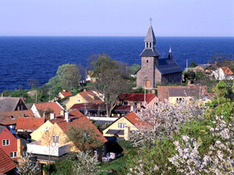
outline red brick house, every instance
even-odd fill
[[[0,147],[8,156],[12,158],[16,158],[17,156],[17,138],[7,129],[8,128],[4,126],[0,126]]]
[[[14,171],[16,167],[16,165],[8,155],[0,148],[0,174],[7,174],[5,175],[15,174],[15,171]]]

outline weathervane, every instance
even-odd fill
[[[152,18],[148,19],[150,20],[150,25],[152,25]]]

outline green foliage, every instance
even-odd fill
[[[118,62],[114,60],[110,59],[110,57],[105,55],[100,55],[97,59],[92,61],[91,63],[94,69],[93,72],[93,76],[98,76],[99,74],[104,72],[105,71],[112,69],[118,69]]]
[[[173,174],[175,173],[175,169],[168,169],[168,165],[172,165],[171,164],[168,159],[171,156],[175,153],[175,149],[172,140],[164,139],[160,141],[158,140],[155,141],[155,146],[149,149],[149,147],[145,146],[142,147],[137,153],[138,154],[129,154],[127,160],[126,165],[128,172],[132,175],[136,175],[141,174],[141,170],[143,169],[144,174],[162,174],[164,171],[164,174]],[[139,166],[142,167],[140,171],[138,168]]]
[[[192,68],[196,67],[197,65],[195,61],[194,61],[190,63],[189,67]]]
[[[56,161],[54,164],[49,164],[45,165],[43,169],[46,173],[46,175],[71,175],[72,173],[72,167],[74,163],[74,161],[66,158],[66,159]]]
[[[79,85],[79,83],[81,76],[80,71],[77,65],[73,64],[65,64],[60,66],[59,65],[57,72],[56,71],[57,76],[59,76],[61,80],[61,85],[63,89],[68,90],[77,89]]]
[[[129,68],[129,73],[132,74],[136,74],[136,72],[142,67],[138,64],[135,64],[135,63],[130,67]]]
[[[119,158],[110,162],[104,163],[101,164],[101,170],[104,171],[100,174],[103,175],[110,175],[108,174],[115,175],[126,175],[126,160],[127,156],[125,156],[120,158]],[[112,173],[109,173],[110,172]]]
[[[197,80],[201,80],[206,78],[205,74],[203,72],[199,71],[198,72],[197,71],[195,75],[196,79]]]
[[[66,141],[71,141],[74,143],[75,147],[82,151],[86,151],[88,150],[95,149],[102,146],[103,144],[103,142],[99,134],[96,133],[95,128],[94,128],[90,126],[86,123],[79,123],[79,125],[72,125],[67,129],[66,134],[68,136],[68,140]]]

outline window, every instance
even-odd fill
[[[148,63],[148,60],[146,60],[146,63]]]
[[[53,143],[59,143],[59,136],[53,136]]]
[[[10,152],[10,156],[11,158],[16,157],[17,157],[17,152]]]
[[[2,145],[5,146],[10,145],[10,140],[9,139],[5,139],[3,140],[2,141]]]
[[[176,98],[176,102],[178,103],[182,103],[180,102],[184,101],[184,98]]]
[[[125,123],[118,123],[118,128],[124,128],[125,127]]]
[[[124,102],[124,105],[127,106],[128,104],[128,102]]]

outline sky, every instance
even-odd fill
[[[0,36],[144,36],[150,24],[149,18],[153,19],[152,24],[156,36],[234,36],[234,0],[0,0]]]

